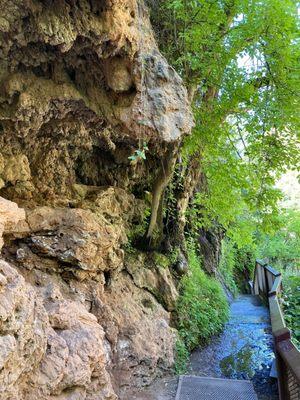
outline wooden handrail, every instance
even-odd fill
[[[276,277],[272,287],[268,294],[269,297],[276,295],[281,291],[281,286],[282,278],[281,274],[277,276]]]
[[[270,272],[271,272],[274,277],[282,276],[280,275],[282,274],[270,266],[269,265],[265,265],[264,268]]]
[[[272,332],[275,333],[280,330],[286,328],[286,325],[284,319],[283,313],[280,306],[279,302],[276,296],[272,296],[274,297],[269,297],[269,307],[271,320]]]
[[[275,351],[278,376],[279,392],[280,400],[299,400],[300,396],[300,352],[296,347],[291,340],[291,334],[285,323],[283,312],[281,308],[280,297],[282,290],[282,274],[262,260],[256,260],[253,283],[250,285],[252,293],[262,296],[266,299],[268,298],[272,330],[275,343]]]
[[[290,339],[287,339],[282,341],[278,343],[277,349],[280,355],[284,361],[286,365],[288,365],[290,370],[298,384],[300,384],[300,370],[299,355],[299,351]]]

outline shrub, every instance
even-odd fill
[[[249,290],[249,286],[248,282],[253,278],[253,272],[255,264],[256,252],[255,243],[249,243],[239,247],[234,241],[226,237],[222,242],[222,250],[220,264],[218,269],[223,279],[226,286],[235,297],[239,291],[246,292]]]
[[[299,254],[300,242],[300,210],[288,209],[282,211],[279,217],[279,221],[280,225],[279,229],[271,234],[260,234],[258,241],[259,242],[258,253],[259,258],[268,258],[273,267],[280,270],[292,269],[299,270],[300,260]]]
[[[295,344],[300,348],[300,295],[300,276],[284,276],[283,281],[283,298],[284,314],[286,323],[288,327],[292,332],[292,337]]]
[[[182,278],[180,285],[180,295],[177,302],[177,326],[181,340],[177,346],[177,356],[180,358],[178,364],[182,366],[182,362],[188,351],[193,350],[196,346],[205,344],[214,335],[220,332],[228,318],[228,302],[220,284],[216,279],[207,275],[201,268],[201,263],[194,245],[190,243],[188,247],[189,271],[187,275]]]
[[[177,375],[182,374],[186,371],[186,367],[189,356],[189,353],[183,341],[180,336],[179,336],[176,341],[175,348],[175,360],[174,371]]]
[[[222,277],[225,285],[230,291],[235,297],[238,293],[238,289],[234,277],[234,271],[236,264],[236,250],[232,242],[228,240],[222,240],[222,249],[220,263],[218,270]]]

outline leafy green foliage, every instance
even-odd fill
[[[140,149],[135,150],[134,154],[133,154],[127,158],[133,162],[135,162],[140,159],[142,160],[146,160],[146,151],[150,150],[149,149],[146,142],[144,142],[142,148]]]
[[[218,269],[223,279],[226,286],[235,297],[238,292],[238,288],[234,278],[234,272],[236,265],[236,252],[234,246],[232,242],[225,239],[222,244],[222,251],[219,269]]]
[[[227,300],[221,286],[216,279],[208,276],[201,268],[201,262],[196,252],[195,245],[190,241],[188,245],[189,271],[187,275],[183,277],[180,283],[180,295],[178,299],[176,311],[178,319],[177,327],[179,332],[180,337],[185,346],[186,350],[190,351],[200,344],[203,345],[208,341],[210,337],[220,332],[228,318],[228,305]],[[181,348],[181,354],[185,353]]]
[[[165,0],[153,3],[152,16],[162,50],[183,78],[188,88],[192,102],[196,124],[192,134],[185,142],[183,153],[186,164],[193,157],[198,157],[205,181],[194,202],[191,212],[197,207],[198,224],[207,228],[217,221],[238,246],[243,246],[252,241],[257,225],[264,231],[272,230],[277,224],[278,214],[277,205],[281,195],[273,186],[279,176],[288,169],[296,168],[299,163],[299,140],[297,134],[299,130],[299,80],[296,73],[299,55],[299,41],[297,37],[297,2],[292,0],[197,0]]]
[[[253,279],[253,273],[257,251],[256,243],[247,244],[241,247],[238,247],[235,241],[229,238],[225,238],[222,242],[222,250],[220,264],[218,269],[227,287],[233,295],[237,295],[238,291],[244,292],[248,290],[249,286],[248,282]]]
[[[258,253],[259,258],[268,258],[270,263],[279,270],[294,269],[300,268],[300,210],[286,209],[279,216],[279,220],[280,226],[278,230],[272,234],[266,234],[262,233],[258,234],[257,241],[259,242]]]
[[[273,260],[282,258],[284,265],[295,259],[295,250],[300,240],[290,236],[282,227],[282,218],[277,207],[282,194],[275,187],[276,180],[288,169],[297,169],[300,163],[299,140],[299,78],[297,71],[299,56],[298,21],[298,2],[293,0],[163,0],[159,2],[152,2],[152,17],[158,38],[165,55],[182,77],[187,86],[194,113],[195,125],[191,136],[187,138],[182,149],[183,165],[181,171],[183,183],[189,176],[191,161],[197,160],[202,173],[202,180],[188,210],[189,236],[194,237],[200,228],[222,227],[226,233],[221,264],[221,269],[227,283],[234,291],[236,280],[253,266],[257,243],[264,243],[259,245],[259,251]],[[191,272],[182,282],[182,292],[178,305],[180,335],[189,350],[221,328],[225,308],[220,297],[213,308],[214,300],[211,294],[214,283],[201,271],[194,247],[189,249]],[[215,298],[222,295],[215,286]],[[284,243],[290,248],[285,252]],[[214,315],[218,310],[222,315]]]
[[[189,353],[183,341],[180,337],[178,337],[175,344],[175,359],[174,372],[179,375],[185,373],[186,371],[187,362],[189,357]]]
[[[287,325],[292,331],[292,338],[296,345],[300,348],[300,295],[300,275],[296,276],[285,276],[283,282],[283,296],[284,314]]]
[[[136,249],[135,245],[137,240],[138,240],[144,236],[147,231],[149,220],[151,213],[151,209],[150,207],[146,207],[140,220],[134,221],[133,225],[132,223],[131,229],[127,232],[127,243],[123,246],[124,250],[128,253],[135,253]]]
[[[272,266],[281,271],[283,276],[283,297],[284,315],[287,325],[292,332],[292,337],[295,344],[300,348],[300,258],[300,211],[291,208],[282,211],[279,217],[280,227],[272,234],[259,233],[257,237],[258,245],[257,253],[259,258],[267,258]]]

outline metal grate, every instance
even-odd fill
[[[195,376],[180,376],[177,393],[175,400],[252,400],[258,400],[252,384],[250,381],[242,380],[232,380],[215,378],[211,378]]]

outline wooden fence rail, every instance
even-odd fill
[[[252,293],[260,296],[269,303],[272,331],[274,337],[276,361],[280,400],[300,400],[300,353],[291,340],[291,333],[285,324],[284,317],[281,306],[282,280],[281,274],[270,266],[257,259],[254,274],[254,280],[251,284]]]

